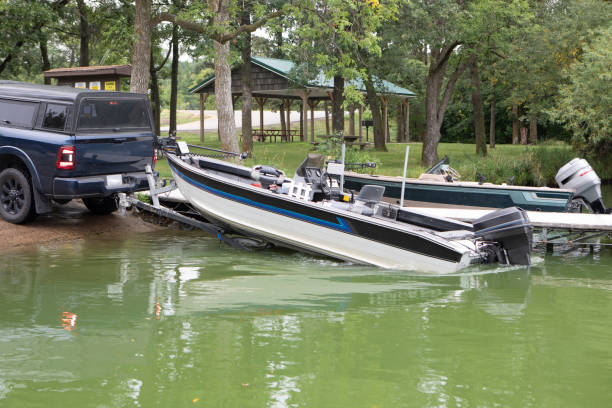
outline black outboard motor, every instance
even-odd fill
[[[530,257],[533,239],[533,229],[525,211],[517,207],[510,207],[492,212],[480,218],[473,223],[474,231],[474,235],[486,241],[493,241],[500,244],[507,257],[507,263],[519,265],[530,265],[531,262]],[[500,262],[504,261],[502,256],[498,256]]]

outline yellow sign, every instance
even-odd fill
[[[104,84],[104,89],[107,91],[116,91],[116,85],[115,81],[105,81]]]
[[[94,90],[100,90],[101,85],[100,81],[96,81],[94,82],[90,82],[89,85],[89,89]]]

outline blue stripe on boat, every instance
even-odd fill
[[[340,217],[336,217],[338,224],[332,222],[320,219],[288,210],[261,203],[242,197],[219,190],[203,184],[189,177],[181,172],[169,162],[170,167],[183,179],[193,185],[216,195],[224,197],[234,201],[277,213],[294,218],[320,225],[351,233],[353,232],[349,225]]]

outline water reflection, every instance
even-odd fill
[[[589,390],[591,402],[609,400],[612,356],[609,346],[611,332],[609,321],[612,294],[611,257],[602,252],[599,258],[537,255],[542,259],[533,268],[486,269],[453,276],[435,277],[342,264],[288,252],[243,253],[218,246],[217,242],[188,232],[172,237],[160,235],[115,242],[85,242],[7,254],[0,273],[0,401],[11,406],[192,406],[351,406],[542,405],[571,402]],[[66,312],[79,316],[72,330],[65,330]]]

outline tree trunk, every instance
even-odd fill
[[[426,96],[426,113],[425,136],[423,140],[422,161],[425,167],[430,167],[439,161],[438,158],[437,147],[441,137],[440,130],[442,121],[438,119],[439,95],[443,79],[443,75],[434,75],[430,74],[427,79]]]
[[[425,123],[421,120],[419,120],[415,122],[416,133],[417,137],[417,141],[423,141],[425,138],[425,134],[426,130],[425,127]]]
[[[528,130],[526,127],[522,126],[520,127],[521,143],[521,144],[526,145],[528,140]]]
[[[90,57],[89,56],[89,50],[90,30],[87,15],[87,7],[84,0],[78,0],[76,1],[79,14],[80,26],[80,55],[79,62],[80,66],[89,66]]]
[[[157,75],[157,71],[154,66],[153,62],[153,58],[151,58],[150,78],[151,86],[151,96],[150,94],[152,112],[154,120],[155,132],[156,136],[161,134],[160,127],[160,104],[159,87]]]
[[[384,126],[381,114],[381,108],[379,102],[380,100],[376,92],[371,75],[367,75],[364,79],[366,90],[366,99],[372,114],[375,149],[382,151],[387,151],[385,137],[385,133],[383,127]]]
[[[423,139],[422,162],[424,166],[429,167],[438,162],[438,158],[437,147],[441,137],[440,128],[455,85],[458,79],[468,65],[467,63],[460,64],[451,75],[446,83],[441,100],[440,97],[444,81],[448,60],[453,51],[460,44],[456,43],[444,45],[443,49],[431,48],[431,59],[428,74],[426,88],[426,118],[425,135]]]
[[[134,93],[141,93],[146,94],[149,85],[150,73],[151,49],[151,0],[136,0],[134,26],[134,37],[131,80],[130,91]]]
[[[334,83],[332,103],[332,131],[334,135],[344,133],[344,111],[343,107],[344,101],[343,95],[344,91],[344,77],[337,75],[333,77]]]
[[[171,134],[177,130],[177,108],[178,86],[178,81],[179,59],[180,55],[179,50],[179,38],[178,25],[173,25],[171,42],[172,50],[171,79],[170,109],[169,122],[169,133]]]
[[[534,145],[537,144],[537,114],[533,113],[532,112],[529,116],[530,121],[529,142],[529,143]]]
[[[217,41],[213,41],[214,47],[216,53],[215,64],[215,91],[218,122],[218,127],[219,137],[223,149],[232,152],[238,153],[239,148],[235,130],[235,122],[232,97],[231,92],[231,67],[229,63],[230,47],[229,41],[221,43]],[[227,0],[209,0],[209,6],[212,11],[217,11],[213,18],[213,24],[222,26],[228,23],[229,19],[229,12]]]
[[[495,97],[493,94],[493,98],[490,104],[490,127],[489,131],[490,135],[489,142],[489,146],[492,150],[493,149],[495,148],[495,131],[496,125],[495,120],[496,102]]]
[[[328,101],[325,101],[325,118],[326,132],[326,136],[329,136],[330,134],[329,112],[329,105]]]
[[[280,121],[281,125],[281,130],[282,134],[287,135],[287,140],[290,141],[290,136],[287,131],[284,106],[285,104],[284,100],[281,99],[279,106]]]
[[[252,124],[252,97],[251,58],[251,33],[245,33],[242,39],[241,46],[242,65],[241,69],[242,91],[242,151],[248,153],[251,157],[253,149]],[[243,10],[241,24],[250,24],[250,14],[247,10]]]
[[[487,149],[485,135],[484,113],[478,65],[477,57],[472,57],[470,64],[470,75],[472,90],[473,118],[475,133],[476,153],[486,157]]]
[[[42,70],[43,72],[51,69],[51,66],[48,54],[48,49],[47,42],[48,40],[46,34],[41,31],[39,38],[39,43],[41,55],[42,65]],[[51,85],[51,78],[44,77],[44,84]]]
[[[513,105],[512,110],[512,144],[518,144],[519,142],[519,130],[518,109],[518,105]]]
[[[404,116],[402,103],[400,101],[397,106],[396,119],[396,130],[397,132],[396,139],[398,143],[405,142],[404,137],[404,128],[403,130],[404,123],[403,116]]]
[[[404,122],[403,129],[404,131],[403,136],[403,140],[407,143],[411,142],[410,141],[410,105],[408,101],[406,99],[405,103],[402,103],[402,107],[405,107],[405,111],[403,108],[404,116]]]

